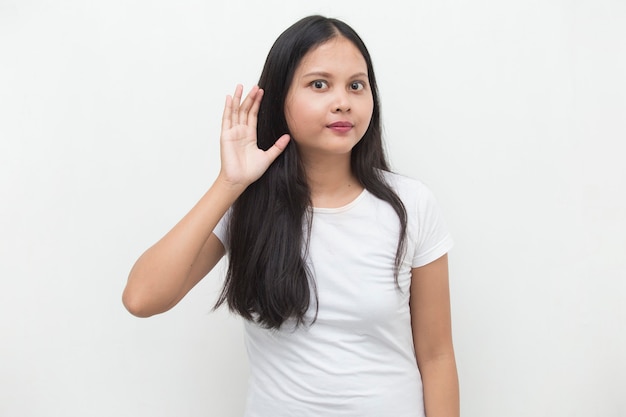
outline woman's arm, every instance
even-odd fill
[[[425,411],[427,417],[456,417],[460,415],[458,379],[452,340],[450,304],[448,276],[448,263],[447,254],[422,267],[412,269],[411,293],[410,300],[411,318],[414,343],[417,361],[422,377],[424,392]]]
[[[240,193],[230,189],[218,179],[191,211],[161,239],[142,254],[131,270],[122,298],[125,307],[134,315],[140,317],[147,317],[167,311],[175,305],[214,267],[224,254],[224,248],[220,241],[212,232],[221,218]]]
[[[289,138],[286,134],[277,140],[274,146],[266,151],[259,149],[256,142],[257,113],[264,92],[255,86],[242,103],[242,86],[238,85],[233,97],[227,96],[222,122],[220,142],[221,170],[215,182],[201,199],[179,223],[137,260],[131,271],[122,297],[125,307],[133,314],[140,317],[146,317],[167,311],[179,302],[216,264],[224,254],[224,247],[212,232],[225,213],[245,189],[262,175],[288,144]]]

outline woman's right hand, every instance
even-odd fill
[[[227,96],[223,115],[220,142],[221,166],[219,177],[230,186],[245,188],[261,176],[286,147],[290,139],[289,135],[285,134],[278,139],[272,147],[265,151],[257,147],[257,117],[264,91],[255,85],[241,103],[243,89],[242,85],[237,85],[234,96]]]
[[[225,253],[224,247],[213,231],[220,220],[243,190],[250,184],[258,179],[285,148],[290,140],[289,135],[282,135],[269,150],[265,151],[258,148],[256,139],[257,117],[263,91],[254,86],[242,104],[241,100],[243,87],[239,84],[233,97],[227,97],[223,116],[221,138],[221,169],[217,180],[191,210],[169,232],[138,259],[132,269],[123,296],[123,302],[127,309],[136,316],[145,317],[164,312],[176,305],[217,263]]]

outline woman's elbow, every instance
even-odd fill
[[[127,286],[124,291],[122,295],[122,302],[127,311],[136,317],[145,318],[155,315],[158,312],[153,311],[148,300],[137,291],[133,291]]]

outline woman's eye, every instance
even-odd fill
[[[327,87],[327,83],[325,81],[319,80],[315,80],[317,81],[313,81],[311,84],[314,89],[323,89]]]
[[[350,90],[357,91],[361,90],[365,88],[364,83],[359,81],[355,81],[357,82],[352,82],[350,85]]]

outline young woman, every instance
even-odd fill
[[[271,48],[258,84],[242,99],[242,86],[226,99],[221,132],[221,170],[211,188],[177,225],[138,259],[130,274],[122,300],[131,313],[144,318],[173,308],[228,252],[229,266],[219,305],[224,304],[245,318],[246,341],[251,371],[246,411],[246,417],[342,416],[369,417],[453,417],[459,415],[458,383],[451,334],[447,258],[452,242],[431,193],[421,182],[390,173],[382,144],[376,81],[369,52],[355,31],[339,20],[313,16],[302,19],[284,32]]]

